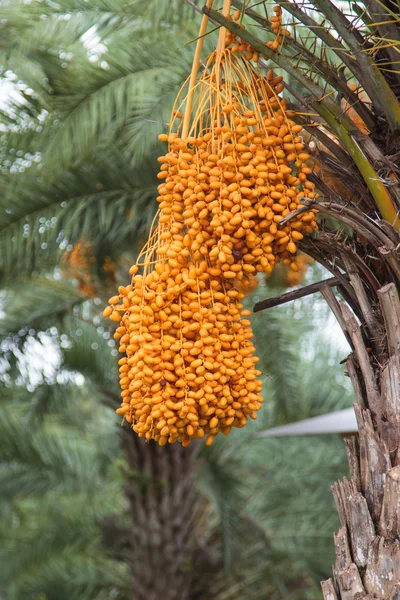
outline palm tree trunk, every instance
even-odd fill
[[[192,564],[194,548],[193,524],[196,513],[196,500],[194,492],[194,477],[198,445],[194,444],[184,449],[179,443],[162,447],[153,442],[147,443],[128,430],[123,437],[123,450],[129,466],[127,477],[126,492],[129,501],[131,517],[130,544],[132,551],[132,559],[130,565],[132,576],[132,599],[137,600],[183,600],[189,598],[192,580]]]
[[[400,303],[395,285],[391,283],[378,290],[379,306],[374,307],[374,316],[381,313],[380,325],[372,332],[369,340],[363,337],[359,324],[346,304],[336,302],[331,294],[326,295],[353,347],[353,352],[347,360],[347,369],[352,381],[357,401],[355,408],[360,436],[345,440],[350,470],[350,479],[345,478],[332,487],[341,523],[341,527],[335,536],[336,561],[333,570],[333,578],[321,583],[325,600],[400,600],[400,594],[400,398]],[[372,360],[370,344],[379,349],[382,361]]]

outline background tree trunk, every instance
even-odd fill
[[[130,546],[132,550],[131,570],[133,579],[132,596],[135,600],[183,600],[190,597],[194,543],[193,525],[196,514],[196,500],[194,490],[194,477],[199,444],[192,444],[186,449],[179,444],[167,445],[162,447],[152,442],[148,443],[128,430],[123,437],[123,450],[129,466],[127,477],[126,492],[130,505],[132,524],[130,532]]]

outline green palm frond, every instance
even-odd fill
[[[83,33],[92,27],[101,32],[104,28],[108,32],[115,30],[124,25],[149,26],[156,28],[174,25],[198,19],[195,12],[188,4],[182,4],[181,0],[133,0],[126,2],[119,0],[92,0],[88,1],[80,0],[63,0],[54,5],[45,5],[41,7],[34,3],[28,5],[21,0],[10,0],[2,3],[0,14],[6,29],[11,29],[16,32],[22,28],[28,30],[33,40],[38,32],[49,34],[53,32],[54,38],[68,27],[69,23],[60,24],[60,17],[68,17],[68,21],[78,18],[70,33]],[[19,40],[16,34],[15,40],[24,45],[24,40]],[[202,6],[199,1],[195,0],[195,4]],[[41,21],[45,21],[44,25]]]
[[[2,409],[0,454],[1,458],[0,473],[3,499],[28,496],[46,492],[51,488],[59,488],[65,490],[74,491],[86,489],[89,494],[92,484],[101,472],[102,466],[101,462],[93,449],[87,448],[87,443],[76,436],[60,436],[60,432],[53,436],[42,436],[39,431],[33,436],[27,437],[23,432],[18,421]]]
[[[307,413],[304,414],[304,418],[307,418],[320,415],[322,406],[324,413],[351,407],[354,402],[354,397],[350,380],[344,375],[345,365],[340,364],[346,357],[346,352],[321,344],[315,353],[313,358],[307,361],[302,361],[302,367],[304,374],[304,387],[307,391],[308,401],[308,406]],[[335,377],[333,381],[326,377],[326,368],[328,367],[335,370]]]
[[[84,432],[86,428],[86,423],[90,416],[90,410],[88,400],[87,402],[88,393],[86,389],[79,389],[76,385],[69,383],[55,383],[51,384],[47,382],[40,385],[30,394],[30,397],[24,399],[26,403],[26,409],[25,416],[21,424],[23,426],[35,427],[50,416],[52,420],[62,419],[64,427],[69,427]],[[80,400],[79,406],[77,401],[78,397]]]
[[[151,22],[157,27],[165,23],[169,23],[177,25],[192,21],[198,22],[198,16],[194,10],[185,2],[182,3],[181,0],[170,0],[169,2],[165,2],[165,0],[135,0],[133,3],[133,8],[142,13],[144,18],[151,19]],[[200,7],[202,6],[201,0],[195,0],[194,3]]]
[[[72,548],[48,557],[47,561],[41,561],[37,564],[32,565],[29,570],[24,569],[19,572],[16,580],[11,583],[7,590],[10,600],[17,600],[22,597],[28,600],[36,600],[40,598],[64,600],[80,600],[84,598],[90,600],[98,600],[100,592],[112,594],[112,598],[125,599],[129,583],[129,577],[122,563],[106,559],[99,551],[97,557],[91,548],[78,553]]]
[[[121,74],[118,78],[104,85],[89,96],[85,96],[82,102],[76,104],[61,124],[57,136],[52,139],[44,154],[44,161],[57,168],[71,164],[78,158],[84,157],[93,145],[104,132],[111,127],[114,134],[127,120],[132,111],[132,107],[137,97],[143,96],[147,86],[154,84],[155,77],[160,73],[158,69],[151,69],[142,71],[141,76],[131,72]]]
[[[121,593],[128,584],[126,567],[106,555],[101,545],[101,521],[112,510],[123,509],[124,505],[117,486],[114,481],[102,481],[98,480],[92,488],[91,496],[79,493],[63,497],[54,490],[50,490],[41,500],[40,505],[34,497],[16,503],[8,520],[2,522],[0,533],[4,542],[0,551],[2,566],[2,579],[0,585],[0,591],[7,590],[7,598],[37,598],[39,594],[47,593],[49,598],[96,598],[100,591],[106,589]]]
[[[63,112],[64,116],[58,132],[44,152],[44,161],[48,163],[48,168],[57,169],[84,156],[90,148],[104,135],[113,140],[122,128],[122,140],[127,149],[128,156],[134,156],[136,162],[154,148],[157,134],[166,129],[175,96],[190,72],[192,50],[184,47],[180,52],[180,61],[176,63],[176,50],[179,43],[179,36],[165,36],[161,41],[151,35],[146,36],[146,43],[141,42],[133,49],[127,45],[126,36],[115,37],[113,41],[119,49],[114,55],[106,56],[107,66],[105,70],[98,67],[92,75],[92,83],[89,87],[90,78],[83,77],[81,85],[76,96],[62,95],[62,107],[54,103],[54,108]],[[147,136],[147,142],[152,142],[149,147],[145,147],[142,141],[143,131]],[[158,49],[157,54],[152,51],[156,44]],[[87,71],[94,71],[93,66]]]
[[[60,315],[70,312],[75,303],[83,301],[84,297],[70,284],[56,280],[42,277],[30,282],[29,285],[21,283],[0,292],[0,304],[1,310],[4,315],[0,320],[0,337],[17,334],[20,330],[37,329],[45,329],[53,323],[55,315]]]
[[[225,570],[230,571],[235,560],[234,551],[237,541],[234,540],[235,536],[237,516],[243,503],[245,495],[244,489],[238,473],[235,468],[234,457],[230,458],[229,468],[226,468],[226,462],[221,454],[224,448],[223,442],[217,439],[216,442],[212,447],[203,449],[203,461],[201,473],[201,489],[212,501],[215,505],[220,525],[222,537],[223,559]],[[239,465],[238,459],[236,465]]]
[[[89,10],[89,15],[94,21],[86,20],[88,7],[79,5],[68,20],[57,18],[57,9],[53,18],[41,19],[19,40],[17,49],[10,50],[10,56],[4,55],[4,61],[17,75],[31,87],[41,96],[44,86],[50,86],[51,94],[43,95],[43,107],[49,110],[49,106],[56,112],[48,117],[49,123],[42,133],[40,147],[50,170],[54,172],[84,156],[97,140],[106,134],[115,138],[120,128],[129,122],[130,126],[124,131],[124,140],[128,141],[129,151],[135,148],[135,155],[143,157],[143,144],[137,152],[135,135],[139,129],[138,142],[146,123],[156,122],[158,126],[150,129],[151,136],[164,130],[175,95],[187,77],[191,67],[192,47],[177,48],[196,36],[196,29],[186,20],[186,29],[173,30],[163,18],[176,14],[171,3],[153,2],[133,2],[132,11],[138,10],[135,25],[120,29],[113,18],[110,35],[106,36],[104,49],[112,45],[112,52],[106,51],[102,62],[89,62],[87,52],[82,43],[82,34],[96,36],[101,25],[94,22],[107,14],[100,10]],[[146,14],[155,15],[165,25],[161,39],[153,25],[150,30]],[[61,117],[61,122],[56,136],[52,135],[50,122]],[[56,56],[52,50],[55,44],[64,46],[63,57]],[[187,13],[193,16],[194,10],[185,4],[180,11],[180,19]],[[120,6],[122,13],[126,16],[126,7]],[[132,36],[136,39],[132,45]]]
[[[13,600],[23,597],[35,600],[39,597],[54,598],[98,598],[107,591],[115,598],[125,598],[129,583],[127,570],[123,563],[108,556],[102,545],[102,520],[112,511],[125,512],[125,504],[118,472],[113,464],[117,454],[116,424],[109,410],[103,406],[95,388],[70,384],[42,385],[30,394],[23,388],[17,388],[12,402],[2,398],[0,426],[0,483],[2,490],[0,505],[1,522],[0,535],[3,541],[0,551],[2,570],[0,593]],[[39,420],[35,413],[41,403]],[[76,421],[70,418],[75,410]],[[64,406],[55,406],[58,400]]]
[[[3,64],[8,64],[9,69],[18,74],[19,79],[29,88],[34,91],[41,108],[50,109],[49,96],[51,92],[47,79],[47,75],[43,66],[37,59],[28,56],[18,50],[12,52],[12,58],[9,57],[9,48],[4,49],[0,48],[0,59]],[[14,97],[6,99],[6,103],[15,107],[18,99]],[[33,106],[34,98],[30,96],[24,100]],[[22,86],[18,84],[17,88],[21,94]],[[23,123],[26,127],[26,122]]]
[[[63,354],[63,368],[81,373],[90,381],[90,385],[98,386],[108,398],[104,399],[113,405],[119,403],[119,396],[117,384],[118,370],[116,357],[112,355],[113,340],[109,341],[108,331],[106,337],[98,332],[98,328],[93,322],[87,321],[72,316],[64,318],[63,329],[68,332],[69,343]]]
[[[283,564],[291,564],[291,573],[297,573],[297,586],[300,574],[305,578],[305,590],[291,590],[297,600],[303,599],[305,591],[313,598],[318,599],[318,579],[327,575],[334,557],[331,545],[331,533],[338,524],[330,491],[330,483],[332,479],[345,471],[345,454],[341,441],[330,438],[315,440],[312,445],[306,440],[293,438],[289,444],[281,440],[265,440],[243,444],[239,437],[231,434],[228,438],[224,438],[216,449],[217,462],[220,468],[224,502],[210,494],[219,518],[220,527],[225,526],[229,535],[223,541],[230,544],[229,551],[233,559],[231,574],[212,583],[212,589],[217,599],[242,597],[245,589],[260,589],[266,586],[265,595],[275,593],[277,598],[293,598],[285,588],[289,583],[288,574],[280,570]],[[205,455],[205,464],[200,474],[200,489],[207,494],[207,488],[203,488],[203,477],[207,487],[209,463]],[[238,487],[244,491],[238,497],[234,490]],[[212,529],[209,533],[211,542],[215,535]],[[219,475],[213,466],[212,471]],[[256,592],[254,598],[259,598]]]
[[[140,232],[148,229],[154,214],[153,200],[156,192],[156,165],[149,161],[134,169],[124,169],[125,162],[118,158],[116,152],[103,150],[96,164],[88,164],[69,172],[64,172],[63,176],[50,186],[29,171],[24,177],[11,174],[3,178],[0,185],[7,194],[0,202],[3,211],[0,217],[0,272],[5,279],[25,276],[36,270],[50,269],[57,265],[68,244],[72,245],[85,237],[91,241],[95,253],[106,245],[120,251],[129,244],[133,248]]]
[[[266,403],[274,407],[275,422],[286,422],[294,418],[303,397],[302,382],[299,386],[299,362],[298,358],[299,352],[299,340],[306,330],[307,324],[302,320],[294,327],[287,327],[293,318],[293,308],[282,307],[267,313],[261,313],[253,318],[255,337],[255,343],[260,360],[258,364],[260,369],[264,374],[263,384]]]

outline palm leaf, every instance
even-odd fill
[[[50,186],[40,180],[31,172],[24,177],[15,176],[15,186],[4,180],[14,176],[9,174],[2,182],[3,189],[8,191],[8,196],[2,200],[5,210],[0,217],[0,271],[4,278],[25,276],[36,269],[42,270],[54,267],[59,261],[68,244],[72,245],[83,238],[90,239],[95,253],[105,244],[119,250],[129,243],[133,248],[139,231],[148,227],[153,217],[154,206],[152,201],[155,194],[155,168],[151,162],[132,170],[123,170],[123,164],[115,153],[109,152],[108,156],[104,155],[95,165],[64,173],[62,178]]]
[[[26,331],[30,329],[46,329],[51,323],[48,316],[51,315],[54,325],[54,315],[69,312],[74,304],[84,299],[77,289],[66,283],[47,278],[39,278],[31,282],[28,287],[25,282],[4,290],[1,294],[2,311],[4,315],[0,322],[0,337],[16,334],[21,330]]]

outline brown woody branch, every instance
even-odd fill
[[[287,303],[297,299],[311,295],[317,292],[321,292],[321,288],[324,286],[333,287],[340,285],[341,283],[340,279],[336,277],[332,277],[303,287],[277,296],[275,297],[266,299],[255,304],[252,312],[257,312]]]

